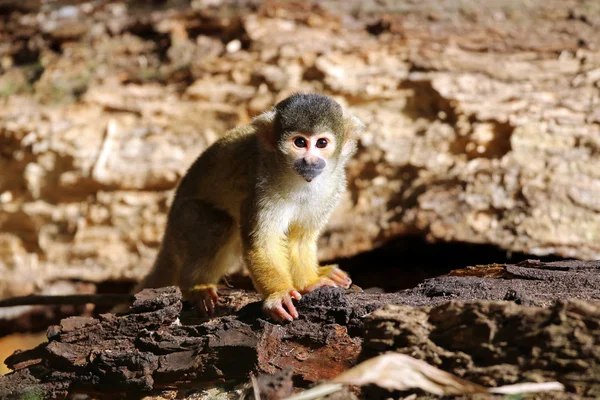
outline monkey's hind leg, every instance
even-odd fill
[[[214,314],[215,307],[218,303],[218,294],[216,285],[223,276],[230,272],[231,268],[239,264],[241,259],[241,246],[238,232],[231,232],[230,236],[221,244],[213,258],[207,258],[199,260],[199,265],[194,270],[194,275],[191,279],[195,282],[211,282],[209,283],[196,283],[189,291],[188,297],[194,304],[198,313],[202,316],[209,316]]]
[[[193,303],[199,315],[205,316],[212,315],[218,301],[217,284],[221,278],[225,275],[240,256],[239,235],[235,230],[234,221],[227,213],[207,203],[194,199],[185,199],[174,202],[169,223],[171,230],[170,250],[181,259],[178,281],[185,298]]]

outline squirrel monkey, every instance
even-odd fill
[[[137,289],[170,285],[179,285],[187,299],[192,301],[201,315],[212,315],[218,300],[216,285],[225,274],[243,258],[256,288],[263,297],[263,308],[267,315],[276,320],[292,320],[299,315],[291,300],[322,286],[337,286],[348,288],[351,283],[349,276],[335,265],[319,267],[317,256],[317,239],[346,186],[345,165],[356,150],[357,139],[364,126],[356,117],[345,115],[340,105],[329,97],[317,94],[294,94],[254,119],[249,125],[233,129],[203,152],[189,169],[179,184],[169,213],[165,234],[153,268]]]

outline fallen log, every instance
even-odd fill
[[[137,295],[129,314],[102,314],[97,317],[71,317],[48,329],[48,342],[33,349],[13,354],[5,363],[16,372],[0,377],[0,398],[19,398],[29,394],[44,398],[63,398],[72,393],[94,393],[98,398],[159,393],[165,390],[190,390],[214,386],[219,383],[237,384],[247,382],[251,373],[273,374],[288,368],[296,386],[304,386],[322,379],[330,379],[363,359],[384,351],[399,351],[425,360],[443,369],[483,385],[550,378],[563,382],[572,393],[596,395],[600,387],[593,377],[600,375],[600,323],[600,304],[589,300],[600,300],[599,277],[600,263],[572,261],[549,263],[529,261],[516,265],[482,266],[425,281],[416,288],[396,293],[367,293],[355,290],[324,288],[303,297],[298,306],[301,317],[292,323],[277,324],[264,320],[256,294],[233,290],[225,296],[226,314],[209,320],[190,319],[188,310],[182,311],[181,292],[175,287],[146,290]],[[579,301],[564,301],[574,297]]]
[[[69,393],[94,393],[99,396],[113,396],[117,393],[140,393],[171,388],[175,386],[200,387],[226,381],[245,381],[251,371],[274,373],[290,365],[295,375],[308,382],[333,377],[355,363],[360,350],[360,339],[349,335],[348,330],[362,326],[361,317],[392,300],[395,294],[379,294],[370,296],[372,301],[365,302],[361,293],[344,294],[343,290],[322,290],[306,296],[298,303],[303,317],[291,324],[282,325],[270,323],[262,318],[260,303],[254,302],[244,307],[234,315],[225,316],[188,326],[178,319],[182,308],[179,288],[169,287],[142,291],[137,296],[130,313],[122,315],[104,314],[97,318],[73,317],[62,320],[59,326],[49,327],[48,342],[34,349],[13,354],[5,363],[16,372],[0,379],[0,398],[11,398],[24,393],[44,393],[44,397],[63,398]]]
[[[401,305],[388,305],[369,316],[365,329],[363,349],[359,359],[367,359],[391,351],[410,355],[473,382],[490,387],[526,382],[539,382],[558,381],[564,385],[568,393],[558,394],[554,392],[543,398],[575,398],[572,394],[588,398],[600,398],[600,302],[586,302],[578,300],[558,301],[547,308],[520,306],[511,302],[486,301],[466,302],[451,301],[434,307],[413,307]],[[394,397],[388,393],[372,387],[370,392],[365,393],[366,398]]]

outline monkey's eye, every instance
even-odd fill
[[[294,140],[294,145],[299,148],[303,148],[307,147],[307,143],[305,139],[301,137],[299,137]]]
[[[324,148],[328,145],[328,141],[326,139],[322,138],[317,140],[316,145],[317,148]]]

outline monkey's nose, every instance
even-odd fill
[[[320,158],[314,163],[308,161],[304,158],[303,158],[296,161],[294,165],[295,169],[307,182],[311,182],[317,176],[322,173],[326,165],[326,162]]]

